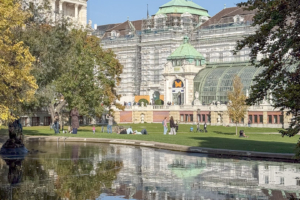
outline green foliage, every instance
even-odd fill
[[[273,97],[273,106],[282,110],[288,110],[287,114],[292,115],[293,118],[288,129],[281,131],[282,135],[291,137],[296,135],[300,130],[300,81],[300,50],[300,31],[299,27],[300,19],[300,13],[299,0],[274,0],[270,1],[260,0],[249,0],[245,2],[237,5],[243,7],[247,10],[256,12],[252,26],[259,27],[255,34],[246,37],[237,43],[235,53],[241,50],[245,47],[251,48],[251,62],[258,67],[263,68],[262,72],[254,79],[254,84],[251,88],[250,98],[246,100],[250,106],[260,101],[271,92]],[[257,57],[259,54],[268,55],[257,62]],[[300,159],[300,143],[298,143],[298,151],[297,155]]]
[[[144,99],[140,99],[139,102],[139,103],[141,106],[143,101],[145,106],[147,104],[148,105],[149,104],[148,100]]]
[[[55,111],[59,113],[65,106],[70,110],[75,107],[79,108],[80,115],[100,116],[104,110],[110,108],[113,103],[121,97],[116,94],[115,88],[120,82],[120,76],[123,68],[116,58],[116,55],[110,50],[103,50],[100,45],[100,39],[89,34],[86,30],[80,29],[73,29],[73,25],[63,18],[53,23],[50,19],[43,19],[41,14],[49,11],[49,7],[47,3],[39,7],[30,6],[29,9],[34,15],[27,23],[26,29],[20,29],[14,35],[24,41],[27,46],[30,47],[30,51],[37,61],[34,64],[33,75],[36,77],[39,88],[35,95],[36,101],[30,104],[25,103],[26,110],[34,110],[41,107],[47,107],[53,119]],[[122,105],[116,104],[118,108],[123,109]]]
[[[164,103],[165,102],[160,99],[158,99],[155,101],[155,105],[163,105]]]

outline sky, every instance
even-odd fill
[[[171,0],[88,0],[88,10],[87,19],[92,20],[92,24],[103,25],[107,24],[120,23],[126,21],[128,16],[130,21],[139,20],[147,17],[147,3],[149,8],[149,14],[154,15],[158,11],[160,6],[170,1]],[[223,9],[225,3],[227,8],[236,6],[236,3],[246,0],[193,0],[193,2],[208,10],[211,17],[216,14]]]

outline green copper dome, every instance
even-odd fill
[[[189,39],[186,35],[184,38],[184,43],[173,52],[167,59],[168,60],[175,60],[184,59],[190,62],[191,62],[194,60],[199,60],[203,65],[205,62],[205,58],[189,43]]]
[[[185,0],[173,0],[161,6],[156,14],[156,15],[161,14],[182,14],[187,12],[191,14],[202,16],[206,16],[209,17],[208,11],[195,3],[191,1]]]

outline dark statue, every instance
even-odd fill
[[[24,143],[23,142],[23,135],[22,130],[23,132],[22,126],[20,122],[20,119],[19,119],[12,122],[10,122],[8,127],[9,133],[9,138],[2,147],[0,151],[0,154],[15,156],[27,154],[28,152],[28,151],[25,147]]]

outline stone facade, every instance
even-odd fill
[[[57,20],[57,18],[63,16],[70,20],[70,21],[74,23],[74,25],[79,27],[81,27],[79,26],[86,27],[87,23],[87,1],[89,0],[49,0],[52,12],[51,13],[51,17],[53,21]],[[44,2],[44,0],[22,0],[26,3],[33,3],[37,5],[38,5]]]
[[[115,119],[116,123],[142,123],[142,118],[144,119],[143,123],[161,123],[165,116],[169,120],[171,116],[180,123],[187,124],[194,124],[199,121],[201,125],[205,122],[210,125],[217,126],[235,126],[235,124],[231,122],[227,109],[227,105],[194,106],[181,106],[177,105],[165,106],[153,106],[149,105],[143,107],[135,105],[137,106],[131,106],[126,108],[125,111],[115,110]],[[291,116],[286,116],[286,112],[274,111],[271,106],[261,106],[259,107],[251,106],[246,113],[244,119],[243,118],[237,126],[243,127],[248,126],[248,122],[250,118],[252,119],[250,125],[252,127],[259,127],[282,128],[287,128],[291,119]],[[126,113],[127,118],[125,116],[122,121],[118,116],[122,115],[122,113]],[[277,121],[274,120],[276,115],[277,117]],[[272,121],[268,121],[271,116]],[[132,120],[130,121],[131,118],[127,116],[132,116]]]

